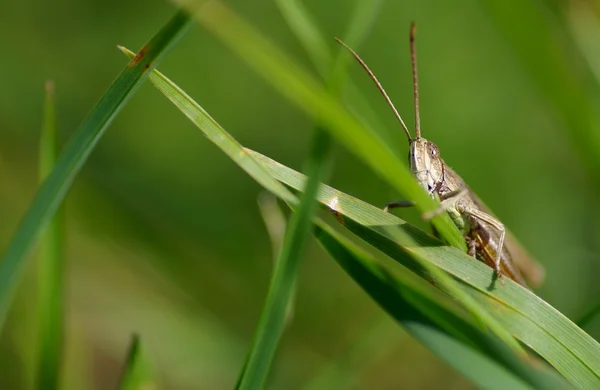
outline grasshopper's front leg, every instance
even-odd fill
[[[438,208],[432,211],[423,214],[423,219],[429,220],[436,216],[440,215],[447,211],[451,208],[460,200],[468,194],[468,189],[462,189],[460,190],[453,191],[444,195]]]
[[[468,190],[463,189],[461,190],[453,191],[447,194],[442,200],[440,206],[436,209],[430,212],[423,214],[423,219],[428,220],[445,212],[450,208],[463,197],[468,194]],[[405,200],[399,200],[401,201],[396,201],[386,204],[384,211],[387,212],[391,209],[398,208],[415,207],[416,205],[415,201]]]

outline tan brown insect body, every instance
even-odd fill
[[[498,219],[493,216],[490,212],[465,183],[458,174],[448,167],[442,159],[438,148],[435,144],[421,137],[418,92],[418,81],[414,43],[415,27],[413,22],[410,32],[411,55],[413,75],[415,110],[415,138],[412,138],[408,129],[385,91],[377,79],[361,58],[356,53],[337,38],[338,42],[347,48],[368,73],[373,80],[400,122],[407,135],[410,144],[409,159],[410,169],[419,185],[431,196],[440,200],[442,205],[436,210],[423,216],[426,220],[444,212],[448,213],[465,238],[469,248],[469,254],[487,264],[494,269],[498,277],[505,275],[526,287],[526,281],[536,286],[542,282],[544,275],[543,269],[531,259]],[[399,201],[388,204],[385,209],[415,205],[410,201]]]

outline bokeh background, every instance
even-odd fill
[[[131,335],[138,332],[165,389],[225,389],[233,386],[259,317],[273,264],[271,245],[256,203],[262,189],[216,148],[152,86],[144,85],[115,120],[76,180],[66,202],[68,232],[65,389],[110,389],[116,386]],[[412,128],[412,93],[408,41],[409,22],[417,21],[423,135],[438,144],[444,158],[497,214],[547,270],[547,282],[538,291],[543,298],[574,320],[598,302],[600,269],[598,239],[600,164],[598,78],[599,62],[593,45],[600,40],[600,3],[593,1],[548,1],[536,0],[496,2],[461,0],[385,1],[374,28],[358,50],[380,79]],[[61,142],[65,142],[128,60],[115,48],[118,43],[136,50],[168,20],[175,8],[162,0],[99,1],[58,0],[51,2],[0,2],[0,250],[6,247],[37,188],[37,153],[45,80],[54,80]],[[334,383],[320,388],[471,388],[470,384],[396,325],[312,242],[303,264],[293,320],[285,334],[270,378],[270,388],[292,389]],[[159,67],[202,105],[243,144],[299,170],[306,155],[313,121],[285,100],[200,26],[194,26]],[[35,265],[34,257],[0,341],[0,388],[27,389],[30,385],[34,325]],[[340,146],[329,184],[378,206],[401,197]],[[227,2],[301,64],[311,65],[272,0],[232,1]],[[304,0],[327,37],[341,36],[346,29],[354,1]],[[351,75],[387,127],[382,130],[402,155],[408,151],[402,132],[373,85],[358,66],[352,66]],[[401,216],[426,229],[416,213],[404,210]],[[600,335],[599,319],[586,328],[595,338]]]

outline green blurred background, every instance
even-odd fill
[[[270,242],[256,203],[261,188],[200,134],[189,121],[150,85],[144,85],[113,123],[77,179],[66,201],[68,228],[68,266],[65,389],[108,389],[116,386],[132,332],[140,333],[147,355],[158,372],[163,389],[225,389],[233,386],[262,308],[273,263]],[[409,22],[417,21],[423,135],[437,143],[447,163],[458,172],[546,268],[548,278],[538,294],[574,320],[595,303],[600,292],[598,254],[600,168],[598,82],[593,43],[600,40],[596,1],[386,1],[370,35],[358,50],[382,82],[402,114],[412,128],[412,93],[408,43]],[[175,9],[163,0],[101,1],[58,0],[51,2],[1,2],[0,9],[0,250],[6,247],[37,186],[37,152],[45,80],[55,80],[60,141],[64,143],[128,60],[115,48],[118,43],[136,50],[166,22]],[[292,389],[326,384],[320,388],[470,388],[468,382],[403,332],[312,242],[303,265],[293,321],[285,334],[271,376],[270,387]],[[242,143],[298,170],[305,158],[313,122],[281,97],[201,27],[195,26],[159,66]],[[34,325],[35,265],[32,261],[0,343],[0,387],[23,390],[30,386]],[[328,184],[378,206],[401,197],[340,146],[336,151],[335,169]],[[233,1],[227,2],[301,64],[311,65],[272,1]],[[404,156],[408,149],[401,130],[369,79],[354,62],[350,76],[375,108],[394,147]],[[354,1],[304,1],[327,36],[332,38],[346,31]],[[402,217],[427,229],[415,212],[402,211]],[[596,338],[600,333],[600,319],[585,328]]]

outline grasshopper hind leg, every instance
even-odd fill
[[[503,274],[501,270],[502,253],[503,249],[506,232],[504,225],[497,219],[490,215],[479,210],[471,208],[465,208],[461,211],[475,218],[488,224],[494,228],[499,232],[499,236],[498,245],[496,251],[496,257],[494,260],[494,269],[498,277],[501,278]]]

